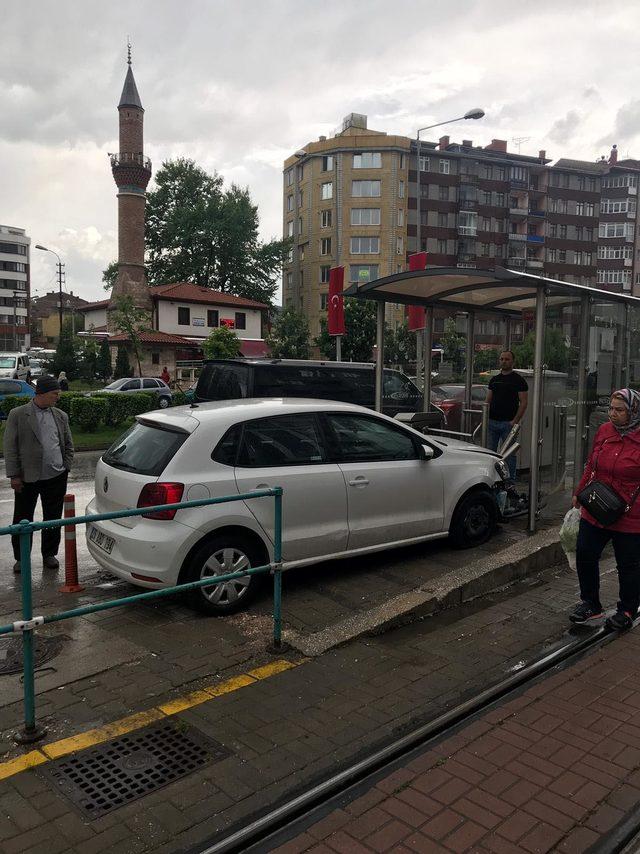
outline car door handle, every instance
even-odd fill
[[[370,481],[364,477],[358,477],[353,480],[349,480],[349,485],[357,487],[369,485]]]

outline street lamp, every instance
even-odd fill
[[[59,310],[59,338],[61,337],[63,321],[62,289],[63,285],[63,269],[64,265],[61,261],[60,256],[55,251],[43,246],[44,245],[37,244],[34,248],[54,254],[58,260],[57,266],[58,274],[59,296],[58,308]]]

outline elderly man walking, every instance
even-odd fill
[[[37,379],[35,397],[27,404],[13,409],[8,415],[4,438],[4,450],[6,474],[14,491],[14,524],[25,519],[32,522],[37,502],[40,496],[44,520],[61,518],[68,474],[72,464],[74,451],[68,416],[55,406],[60,396],[60,387],[56,378],[44,375]],[[44,568],[56,569],[60,566],[56,556],[60,544],[61,528],[42,529],[41,546]],[[19,536],[11,536],[15,561],[14,572],[21,572]]]

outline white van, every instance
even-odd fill
[[[30,366],[28,354],[23,353],[0,353],[0,378],[7,378],[18,379],[28,381],[30,377]]]

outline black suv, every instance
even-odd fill
[[[296,397],[324,399],[351,403],[374,409],[375,405],[375,365],[366,363],[331,362],[275,359],[206,360],[194,393],[194,402],[249,398]],[[400,413],[422,412],[422,393],[403,373],[391,369],[384,369],[383,414],[393,417]]]

